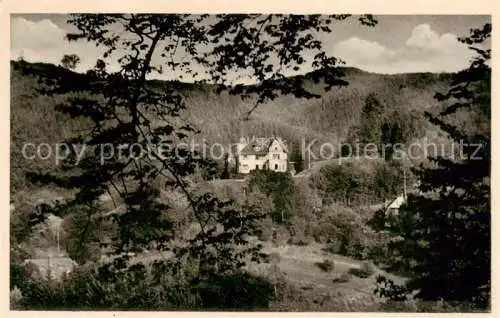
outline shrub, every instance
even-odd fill
[[[259,240],[264,241],[264,242],[271,241],[273,237],[273,223],[270,217],[267,217],[259,221],[259,225],[258,227],[259,231],[258,236]]]
[[[144,265],[140,263],[123,268],[117,263],[98,267],[92,264],[77,267],[73,272],[60,282],[53,282],[39,279],[35,280],[30,280],[20,288],[23,296],[15,306],[27,309],[43,309],[47,310],[62,309],[193,309],[215,308],[220,309],[260,309],[267,308],[270,301],[274,299],[274,287],[267,279],[253,276],[247,273],[241,272],[203,278],[193,276],[188,278],[181,273],[174,274],[171,270],[163,268],[154,274]]]
[[[376,266],[370,261],[364,261],[362,265],[362,270],[370,276],[374,274],[377,270]]]
[[[334,262],[332,260],[326,259],[321,262],[315,263],[315,265],[325,272],[330,272],[334,270],[335,266]]]
[[[293,216],[291,220],[291,224],[287,227],[290,233],[290,237],[287,244],[300,245],[308,245],[312,240],[310,233],[310,218],[302,216]]]
[[[282,224],[290,222],[289,218],[290,218],[293,210],[293,206],[294,182],[290,174],[286,173],[277,172],[270,170],[259,170],[257,171],[252,171],[249,177],[249,187],[252,192],[256,188],[264,193],[272,199],[274,206],[274,210],[269,214],[274,222]]]
[[[272,285],[263,278],[252,276],[246,273],[241,273],[236,275],[230,276],[215,277],[203,282],[193,288],[198,293],[201,300],[201,308],[226,309],[262,309],[268,307],[269,301],[273,300],[274,289]]]
[[[268,264],[272,261],[271,260],[270,254],[264,253],[260,253],[260,257],[262,262],[266,264]]]
[[[277,227],[273,233],[272,238],[272,242],[274,246],[279,246],[287,243],[290,239],[290,234],[286,229],[282,227]]]
[[[23,296],[19,288],[17,286],[13,289],[11,289],[10,294],[10,308],[11,310],[15,310],[22,309],[22,308],[20,305]]]
[[[336,253],[362,260],[368,259],[373,254],[377,255],[381,253],[379,250],[383,250],[382,246],[387,244],[378,236],[381,236],[371,229],[365,224],[365,220],[361,214],[347,207],[337,204],[332,204],[323,210],[321,215],[315,220],[312,226],[312,234],[315,240],[321,243],[328,243],[328,250],[333,253]]]
[[[100,212],[99,207],[90,207],[78,206],[64,219],[63,226],[64,233],[63,235],[63,239],[66,243],[66,249],[70,258],[74,260],[79,264],[83,264],[88,261],[97,261],[101,256],[101,251],[98,244],[99,236],[98,230],[103,222],[94,217],[89,223],[89,216],[94,215]]]
[[[415,312],[422,313],[420,312],[433,313],[474,313],[487,312],[487,311],[475,308],[472,303],[459,302],[461,303],[440,300],[436,301],[424,301],[412,299],[411,300],[401,301],[388,300],[381,303],[381,311],[392,312]]]
[[[387,164],[382,159],[374,160],[362,160],[350,161],[346,158],[342,165],[332,165],[322,167],[319,172],[312,177],[312,184],[321,194],[324,204],[330,204],[335,202],[339,202],[351,207],[360,205],[375,204],[380,202],[397,194],[402,185],[402,171],[397,167],[387,167]]]
[[[302,238],[293,236],[288,240],[288,244],[300,246],[306,246],[310,244],[310,240],[307,238]]]
[[[336,276],[333,280],[334,283],[340,283],[349,282],[351,280],[352,276],[352,275],[347,272],[343,272],[342,274]]]

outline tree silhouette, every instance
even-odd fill
[[[80,58],[75,54],[65,54],[61,60],[61,65],[66,68],[72,70],[74,70],[80,61]]]
[[[402,129],[400,123],[397,121],[390,122],[388,121],[381,125],[381,143],[380,151],[385,160],[388,161],[392,158],[395,151],[395,145],[405,142],[403,135]]]
[[[301,151],[301,147],[299,142],[292,142],[290,145],[290,161],[293,162],[293,167],[296,173],[300,173],[304,168],[304,160],[303,156],[304,156]]]
[[[385,106],[380,103],[375,94],[371,93],[365,99],[363,108],[361,116],[361,120],[359,130],[359,139],[360,143],[364,145],[372,143],[378,145],[381,139],[381,126],[385,110]]]
[[[224,179],[229,179],[231,175],[229,167],[229,155],[227,152],[224,156],[224,163],[223,170],[221,174],[221,178]]]

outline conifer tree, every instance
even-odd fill
[[[491,72],[490,63],[491,51],[488,47],[491,33],[491,24],[486,24],[481,28],[471,30],[471,36],[459,39],[476,53],[468,68],[453,74],[448,92],[436,94],[436,98],[443,103],[443,109],[438,114],[426,113],[427,118],[444,132],[459,146],[454,156],[439,156],[431,158],[432,165],[414,170],[420,181],[421,194],[410,196],[407,205],[400,210],[399,217],[392,221],[389,227],[394,234],[398,235],[401,239],[393,243],[391,248],[407,265],[412,277],[404,288],[378,289],[381,293],[394,299],[401,299],[401,293],[417,290],[416,297],[425,300],[440,300],[472,303],[475,306],[484,308],[489,306],[491,279],[491,233],[490,178],[491,156],[490,149],[491,91]],[[458,121],[456,115],[461,112],[467,114],[467,121]],[[385,278],[380,278],[378,282],[390,284]],[[467,124],[474,122],[473,128]]]

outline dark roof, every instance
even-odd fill
[[[277,139],[273,137],[269,138],[256,138],[252,140],[242,149],[240,154],[245,155],[259,155],[263,156],[267,154],[272,143],[276,140],[280,143],[284,151],[287,152],[285,145],[278,139]]]
[[[241,154],[246,155],[266,155],[272,142],[275,139],[271,138],[257,138],[251,141],[242,149]]]

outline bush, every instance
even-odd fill
[[[377,269],[373,262],[369,261],[364,261],[362,265],[362,270],[370,276],[371,276],[376,273]]]
[[[374,255],[378,256],[381,252],[386,242],[382,240],[380,235],[371,229],[366,225],[366,221],[360,213],[342,205],[332,204],[322,211],[322,215],[315,220],[312,228],[312,234],[316,241],[329,244],[328,251],[363,260],[367,259]]]
[[[305,217],[293,216],[291,219],[291,224],[287,227],[290,233],[290,237],[287,244],[298,245],[308,245],[312,240],[310,233],[310,223],[309,225],[310,220]]]
[[[352,275],[347,272],[345,272],[335,277],[333,280],[334,283],[343,283],[351,281]]]
[[[36,279],[41,279],[42,275],[38,267],[34,263],[29,262],[23,265],[17,264],[10,262],[10,289],[14,289],[16,287],[20,288],[22,292],[22,290],[31,280]]]
[[[374,160],[355,160],[349,161],[347,158],[342,165],[335,165],[325,166],[320,169],[319,173],[313,175],[312,180],[313,185],[321,194],[324,204],[329,204],[338,202],[350,207],[372,204],[376,204],[388,198],[395,196],[402,187],[402,170],[396,166],[392,167],[387,167],[387,163],[382,159]]]
[[[258,236],[259,240],[264,241],[264,242],[271,241],[273,237],[273,223],[270,217],[267,217],[259,221],[259,232]]]
[[[264,278],[252,276],[246,273],[241,273],[231,276],[214,277],[195,286],[193,290],[198,294],[201,301],[200,307],[214,309],[230,309],[247,310],[251,309],[255,310],[268,308],[270,301],[274,300],[274,287]]]
[[[10,309],[13,310],[18,310],[23,308],[20,305],[23,296],[19,288],[16,286],[15,288],[10,290]]]
[[[272,240],[271,240],[274,246],[280,246],[289,242],[290,238],[290,234],[286,229],[282,227],[278,227],[273,233],[272,238]]]
[[[334,270],[335,266],[334,262],[332,260],[326,259],[321,262],[315,263],[315,265],[325,272],[330,272]]]
[[[101,255],[101,251],[98,242],[100,238],[98,230],[103,224],[103,222],[94,217],[89,223],[89,215],[97,215],[100,207],[88,207],[78,206],[64,219],[63,226],[63,239],[66,244],[66,249],[70,258],[74,260],[79,264],[83,264],[88,261],[96,261],[100,259]]]
[[[306,246],[310,244],[310,240],[307,238],[298,238],[294,236],[293,236],[288,240],[288,244],[300,246]]]
[[[257,188],[272,199],[274,206],[274,210],[269,213],[274,222],[281,224],[290,223],[289,217],[290,218],[294,209],[293,206],[293,197],[295,188],[294,186],[294,182],[290,174],[287,173],[277,172],[270,170],[260,170],[256,171],[251,171],[249,178],[249,187],[252,192],[256,188]]]
[[[388,300],[381,303],[381,311],[390,312],[414,312],[423,313],[421,312],[430,313],[474,313],[489,312],[489,310],[475,308],[473,303],[445,301],[441,300],[435,301],[424,301],[412,299],[411,300],[401,301]]]

